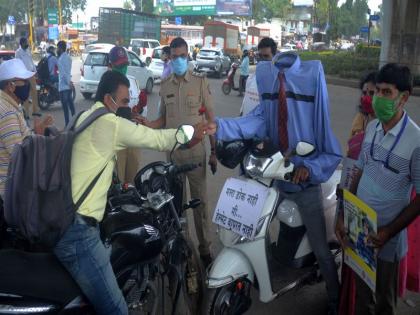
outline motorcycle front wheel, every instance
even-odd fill
[[[48,91],[38,91],[38,101],[39,107],[43,110],[48,110],[51,104],[49,97]]]
[[[232,89],[230,84],[225,82],[222,85],[222,91],[225,95],[229,95],[231,91],[231,89]]]
[[[252,301],[250,295],[251,284],[248,280],[239,279],[233,283],[224,286],[216,289],[210,289],[208,293],[207,307],[206,314],[211,315],[238,315],[243,314],[248,311],[251,305]]]

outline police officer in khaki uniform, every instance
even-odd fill
[[[158,120],[150,121],[144,120],[144,124],[152,128],[176,128],[183,124],[189,124],[194,125],[205,118],[209,123],[214,121],[212,97],[209,88],[208,82],[205,76],[188,70],[188,46],[184,39],[177,37],[170,43],[173,73],[161,82],[161,91],[160,89],[161,101]],[[209,216],[207,211],[206,162],[206,155],[205,144],[202,142],[187,150],[178,150],[173,155],[174,162],[177,164],[194,163],[201,163],[202,167],[196,169],[186,174],[188,179],[192,199],[199,198],[202,202],[200,206],[193,211],[197,237],[199,241],[199,250],[201,259],[206,267],[211,261],[211,257],[209,247]],[[215,154],[215,140],[213,136],[209,136],[211,148],[211,152],[209,164],[214,175],[216,171],[217,161]]]

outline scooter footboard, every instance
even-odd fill
[[[251,283],[255,282],[254,281],[254,271],[250,263],[246,257],[239,250],[232,248],[228,248],[224,247],[215,260],[208,274],[207,281],[207,286],[210,288],[216,288],[221,287],[230,283],[240,278],[244,277],[248,278]]]

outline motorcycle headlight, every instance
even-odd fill
[[[248,175],[252,177],[262,177],[262,176],[264,172],[270,164],[271,164],[272,160],[271,158],[260,157],[256,157],[251,154],[249,154],[245,159],[244,164],[245,170]]]

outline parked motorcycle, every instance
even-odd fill
[[[48,110],[51,105],[55,102],[60,101],[60,97],[59,92],[57,87],[58,83],[55,84],[48,81],[40,80],[38,78],[37,82],[37,86],[38,100],[39,107],[43,110]],[[71,86],[72,94],[73,101],[75,101],[76,95],[76,91],[73,82],[71,82]]]
[[[236,87],[234,80],[236,72],[239,67],[239,65],[237,62],[233,62],[229,71],[227,77],[223,82],[222,87],[222,91],[225,95],[229,95],[231,91],[231,90],[238,91],[239,89],[239,83]]]
[[[187,205],[175,204],[175,196],[170,189],[178,190],[177,179],[180,174],[196,167],[195,165],[176,166],[170,163],[157,162],[151,164],[140,170],[136,178],[136,187],[114,183],[109,192],[106,212],[103,220],[100,224],[101,236],[105,246],[112,246],[111,263],[119,285],[127,302],[130,312],[144,315],[158,314],[160,307],[163,315],[165,304],[165,278],[171,278],[172,314],[190,314],[180,307],[180,297],[190,298],[189,302],[198,305],[201,298],[199,258],[193,255],[193,248],[183,237],[181,214],[185,209],[197,206],[200,201],[193,201]],[[94,314],[93,310],[84,297],[78,286],[52,253],[22,251],[27,244],[13,234],[14,242],[8,242],[20,248],[0,249],[0,314]],[[183,144],[191,139],[194,131],[192,126],[181,127],[189,131],[177,136],[178,143]]]
[[[207,284],[211,291],[205,312],[212,315],[231,314],[244,314],[250,307],[252,302],[250,293],[251,287],[255,287],[259,292],[260,301],[267,303],[288,292],[309,283],[315,283],[320,280],[320,274],[296,203],[287,199],[281,200],[278,190],[273,185],[273,180],[291,181],[294,174],[294,165],[289,159],[293,156],[309,156],[315,149],[311,144],[299,142],[295,150],[285,156],[276,150],[267,149],[266,144],[252,141],[236,141],[218,145],[216,152],[221,164],[234,169],[240,162],[244,175],[239,179],[234,179],[236,190],[226,184],[221,194],[226,194],[223,198],[233,197],[238,205],[241,200],[257,206],[258,197],[262,199],[259,210],[255,208],[257,224],[250,227],[239,223],[246,214],[236,207],[216,208],[216,220],[220,219],[218,227],[219,238],[224,247],[215,260],[208,274]],[[326,184],[322,184],[324,209],[327,226],[327,237],[338,266],[340,262],[339,247],[334,236],[333,225],[336,201],[335,192],[341,171],[337,170]],[[236,229],[239,225],[240,231]]]

